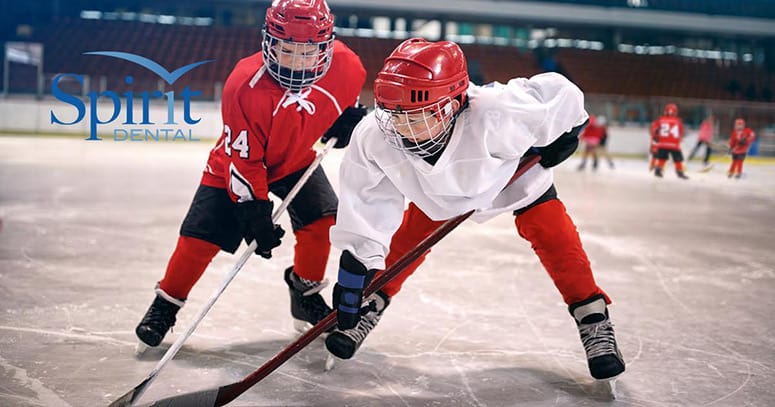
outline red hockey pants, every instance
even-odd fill
[[[553,199],[539,204],[516,217],[515,224],[520,235],[531,243],[532,247],[568,305],[585,300],[597,294],[605,295],[606,302],[610,303],[609,298],[595,283],[587,256],[582,247],[576,227],[568,215],[562,202],[557,199]],[[393,264],[404,254],[413,249],[416,245],[440,226],[444,221],[432,221],[412,203],[405,212],[402,224],[393,237],[389,254],[386,260],[387,267]],[[414,261],[381,290],[391,297],[399,292],[403,283],[418,268],[430,250]]]
[[[180,236],[176,248],[169,261],[164,278],[159,283],[161,289],[171,296],[180,299],[186,299],[190,291],[200,278],[211,261],[220,249],[218,245],[192,237]],[[330,250],[330,242],[327,234],[334,221],[334,216],[326,216],[294,232],[296,240],[294,260],[294,272],[305,279],[319,281],[323,279]]]

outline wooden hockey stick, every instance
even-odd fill
[[[238,382],[197,392],[183,394],[160,400],[149,405],[155,407],[209,407],[222,406],[232,401],[266,377],[323,333],[327,331],[335,325],[337,311],[335,310],[292,343],[256,370]],[[373,282],[364,290],[364,298],[376,292],[398,275],[407,266],[424,253],[474,213],[473,210],[448,220],[422,241],[413,249],[375,278]],[[509,184],[522,175],[540,161],[540,155],[531,155],[523,158]]]
[[[143,393],[158,375],[161,370],[175,355],[180,349],[187,338],[191,336],[193,332],[204,317],[257,248],[257,243],[255,239],[242,254],[232,269],[222,280],[219,286],[211,295],[207,302],[200,310],[188,327],[184,334],[178,337],[154,368],[142,382],[110,404],[109,407],[120,407],[131,406],[134,401],[138,400]],[[317,153],[316,157],[290,191],[272,216],[272,222],[276,224],[286,209],[327,154],[333,147],[337,141],[337,137],[332,137],[326,143],[322,150]]]

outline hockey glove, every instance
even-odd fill
[[[574,153],[578,146],[579,142],[579,134],[583,128],[590,122],[587,120],[582,124],[573,128],[569,131],[563,134],[553,142],[547,146],[535,148],[541,156],[539,163],[545,168],[550,168],[555,166],[564,161]]]
[[[348,107],[325,133],[320,140],[325,144],[331,137],[336,137],[337,141],[333,147],[339,149],[346,147],[349,144],[354,128],[367,113],[367,108],[364,106],[359,104],[355,107]]]
[[[352,329],[357,325],[360,320],[362,314],[363,296],[364,289],[370,284],[376,271],[375,269],[367,270],[365,266],[347,251],[344,251],[340,258],[340,264],[338,277],[338,281],[334,287],[333,294],[333,306],[337,311],[337,325],[340,330]]]
[[[267,259],[271,258],[271,250],[281,244],[281,238],[284,236],[285,232],[280,226],[272,222],[272,213],[273,203],[268,200],[255,200],[237,203],[236,215],[245,241],[249,244],[255,239],[257,243],[257,247],[255,253]]]

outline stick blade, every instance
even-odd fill
[[[135,389],[133,389],[111,403],[108,407],[130,407],[135,393]]]
[[[133,401],[140,396],[140,394],[147,385],[152,378],[153,377],[148,376],[145,380],[123,395],[119,398],[112,402],[108,407],[131,407]]]
[[[219,388],[214,388],[170,397],[147,404],[139,405],[142,407],[212,407],[216,406],[216,401],[219,390]]]

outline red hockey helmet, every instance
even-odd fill
[[[465,102],[469,80],[465,56],[458,45],[450,41],[430,42],[420,38],[412,38],[401,43],[386,59],[383,68],[378,72],[374,87],[377,120],[380,128],[386,134],[389,144],[422,157],[432,155],[445,145],[457,113]]]
[[[324,0],[275,0],[266,12],[263,44],[262,44],[264,60],[268,71],[284,88],[294,91],[298,91],[322,78],[330,67],[333,51],[334,33],[333,35],[334,17]]]
[[[277,38],[293,42],[314,43],[328,42],[333,33],[334,17],[324,0],[275,0],[267,10],[265,19],[267,32]]]
[[[376,101],[380,107],[389,110],[404,111],[427,106],[443,99],[463,95],[469,83],[465,56],[458,45],[450,41],[430,42],[420,38],[413,38],[403,42],[386,58],[384,66],[377,75],[374,85],[374,90]]]
[[[665,106],[664,111],[664,115],[669,116],[677,116],[678,112],[678,108],[676,104],[672,103],[669,103]]]

